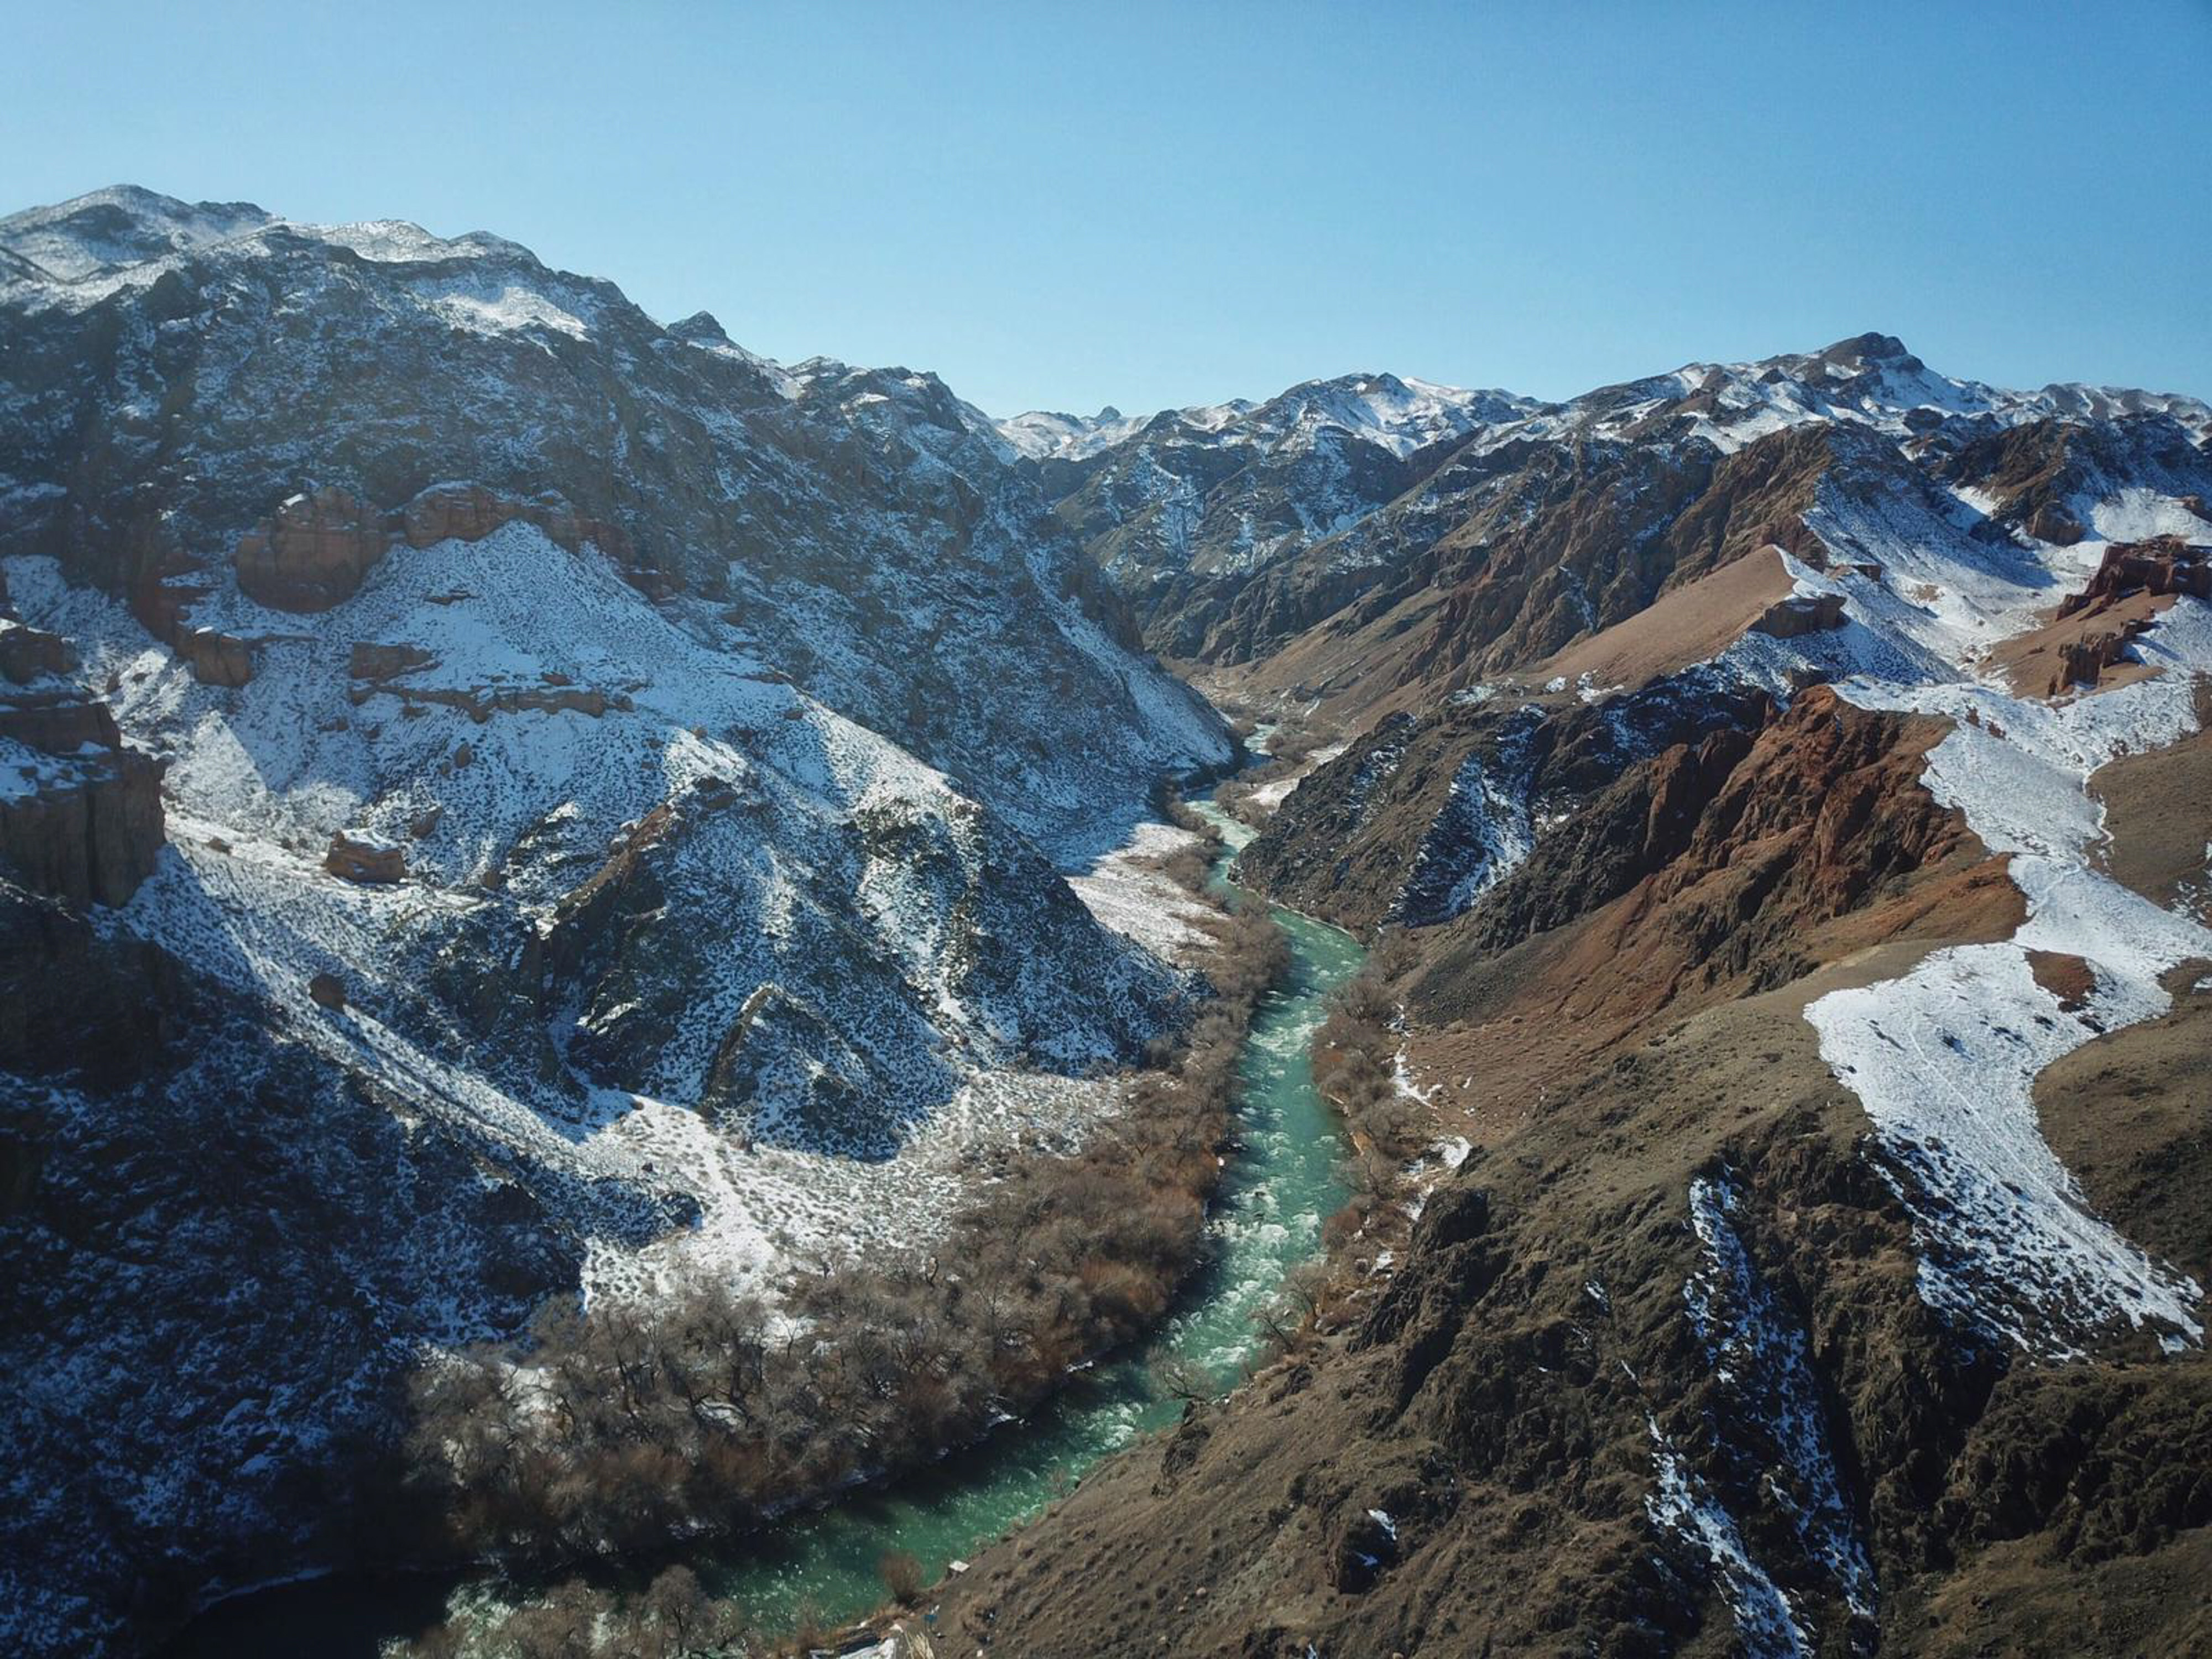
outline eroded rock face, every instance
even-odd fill
[[[2060,666],[2050,682],[2046,693],[2054,697],[2071,690],[2093,690],[2100,684],[2105,670],[2123,661],[2133,641],[2146,630],[2149,623],[2143,618],[2130,618],[2113,629],[2089,634],[2079,639],[2065,642],[2059,647]]]
[[[593,689],[557,686],[457,688],[378,684],[356,688],[365,693],[380,692],[416,702],[442,704],[459,709],[477,724],[486,723],[495,714],[528,711],[551,712],[568,710],[599,718],[611,708],[631,707],[628,696],[618,693],[612,696]],[[465,764],[457,755],[456,764]]]
[[[406,878],[405,851],[397,845],[374,836],[341,831],[333,835],[324,861],[325,869],[331,874],[352,882],[371,884],[395,884]]]
[[[76,653],[62,636],[0,618],[0,677],[19,686],[48,675],[63,676],[73,672],[76,665]],[[0,590],[0,601],[4,601],[4,590]]]
[[[0,856],[29,890],[79,905],[92,902],[112,906],[125,903],[152,870],[165,838],[159,763],[151,757],[125,745],[106,706],[71,691],[0,697]]]
[[[124,904],[150,873],[164,839],[158,764],[149,757],[119,747],[111,754],[76,768],[64,781],[0,800],[0,855],[32,890],[76,903]]]
[[[1940,477],[1974,487],[1991,501],[1991,520],[2040,541],[2071,546],[2090,533],[2076,517],[2075,501],[2094,497],[2116,483],[2137,478],[2159,481],[2183,493],[2194,489],[2205,460],[2181,425],[2161,413],[2130,413],[2103,420],[2045,418],[1996,430],[1972,431],[1934,463]]]
[[[1794,638],[1839,628],[1845,620],[1845,599],[1837,592],[1790,596],[1768,607],[1752,624],[1753,630],[1779,638]]]
[[[1955,814],[1936,803],[1918,780],[1926,749],[1942,736],[1942,724],[1860,710],[1823,685],[1808,690],[1756,734],[1732,729],[1669,749],[1627,772],[1565,833],[1545,842],[1469,922],[1490,948],[1500,948],[1569,920],[1648,881],[1639,912],[1675,908],[1662,932],[1700,967],[1723,940],[1737,969],[1786,944],[1792,932],[1850,908],[1881,884],[1936,861],[1968,839]]]
[[[2138,543],[2118,543],[2107,548],[2098,569],[2082,590],[2060,602],[2058,618],[2099,611],[2133,593],[2145,593],[2156,597],[2191,595],[2199,599],[2212,599],[2212,546],[2194,544],[2170,536]]]
[[[507,523],[519,520],[536,526],[562,549],[574,554],[587,543],[598,547],[648,592],[655,586],[636,568],[635,550],[627,534],[614,522],[580,513],[563,501],[522,501],[477,484],[445,484],[425,490],[399,508],[400,533],[410,545],[420,549],[446,539],[477,542]]]
[[[174,649],[188,663],[195,678],[205,684],[235,689],[249,684],[253,673],[252,644],[243,638],[216,629],[191,628],[181,629],[176,637]]]
[[[1239,859],[1243,878],[1285,902],[1361,930],[1389,920],[1426,927],[1463,914],[1510,872],[1514,860],[1530,846],[1534,820],[1572,822],[1626,769],[1677,744],[1697,744],[1718,730],[1758,726],[1771,708],[1765,694],[1692,673],[1599,706],[1575,701],[1549,709],[1488,703],[1389,716],[1301,783]]]
[[[382,557],[389,540],[373,511],[341,488],[326,487],[287,498],[273,516],[240,538],[234,555],[238,581],[247,596],[272,608],[294,612],[316,612],[328,610],[356,593],[367,572]]]

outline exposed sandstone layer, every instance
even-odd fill
[[[2107,548],[2099,567],[2081,592],[2062,601],[2057,612],[2059,618],[2102,608],[2139,591],[2161,597],[2185,594],[2212,600],[2212,546],[2196,544],[2169,536],[2139,543],[2117,543]]]
[[[331,874],[353,882],[365,884],[391,884],[404,880],[406,874],[405,855],[403,848],[376,838],[339,832],[333,835],[324,861],[325,868]]]
[[[0,697],[0,858],[31,890],[73,903],[123,904],[151,872],[165,838],[158,763],[153,757],[125,745],[106,707],[70,690]]]
[[[210,629],[187,628],[179,630],[173,641],[177,653],[188,663],[195,677],[204,683],[234,689],[249,684],[253,674],[252,643],[236,635]]]
[[[389,540],[373,511],[341,488],[325,487],[286,498],[273,516],[240,538],[234,555],[238,581],[247,596],[274,609],[298,612],[323,611],[352,596],[370,568],[382,557]]]
[[[2144,678],[2151,670],[2130,657],[2132,644],[2179,596],[2212,597],[2212,549],[2166,536],[2145,542],[2113,544],[2082,589],[2063,599],[2049,621],[2003,641],[1990,656],[2020,691],[2053,697],[2123,684]]]

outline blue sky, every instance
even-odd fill
[[[434,7],[16,4],[0,107],[0,211],[126,179],[193,199],[249,199],[296,219],[410,218],[441,233],[495,229],[556,264],[609,277],[664,320],[705,308],[757,350],[933,368],[987,410],[1143,408],[1267,393],[1313,375],[1376,368],[1557,397],[1682,362],[1808,348],[1870,328],[1899,334],[1938,368],[2009,385],[2077,378],[2212,394],[2212,0],[2131,0],[2126,4],[1576,5],[512,6],[459,21]]]

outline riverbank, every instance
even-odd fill
[[[1226,1064],[1219,1060],[1224,1006],[1207,1009],[1214,1058],[1200,1066],[1243,1083],[1235,1127],[1244,1156],[1224,1163],[1216,1152],[1230,1120],[1194,1138],[1203,1158],[1180,1161],[1193,1191],[1218,1189],[1210,1212],[1194,1199],[1191,1237],[1149,1314],[1134,1304],[1128,1325],[1105,1328],[1088,1351],[1120,1347],[1144,1325],[1158,1326],[1146,1347],[1085,1365],[1079,1344],[1026,1399],[1012,1389],[992,1404],[994,1414],[1030,1407],[1028,1418],[977,1427],[986,1437],[894,1480],[848,1491],[827,1509],[797,1512],[723,1544],[696,1540],[680,1552],[715,1595],[736,1600],[760,1626],[788,1630],[808,1616],[847,1618],[883,1600],[878,1560],[890,1549],[909,1551],[929,1576],[1038,1508],[1064,1482],[1176,1407],[1152,1376],[1152,1360],[1164,1355],[1203,1368],[1218,1388],[1257,1343],[1249,1319],[1295,1262],[1318,1250],[1321,1221],[1343,1200],[1333,1178],[1336,1136],[1313,1094],[1304,1053],[1322,1015],[1321,998],[1357,963],[1357,946],[1336,932],[1277,912],[1291,927],[1292,957],[1286,981],[1273,992],[1246,986]],[[362,1595],[358,1578],[285,1587],[219,1606],[200,1619],[170,1650],[174,1655],[319,1652],[366,1655],[435,1620],[421,1592],[427,1583],[451,1591],[454,1580],[408,1579],[393,1596]],[[1089,1212],[1075,1234],[1093,1247],[1143,1207],[1119,1201]],[[495,1577],[475,1581],[453,1600],[478,1610],[529,1596]],[[1115,1129],[1098,1149],[1101,1164],[1126,1170],[1132,1146],[1126,1129]],[[617,1595],[640,1587],[633,1573],[617,1568],[594,1576]],[[1273,1189],[1287,1159],[1297,1167],[1287,1213]],[[1202,1233],[1207,1260],[1176,1296]],[[1212,878],[1218,890],[1234,847],[1224,842]],[[1042,1406],[1038,1399],[1064,1382],[1067,1392]],[[1006,1213],[1003,1187],[994,1191],[994,1211]],[[1241,844],[1243,826],[1218,819]],[[1287,1094],[1292,1128],[1281,1128]]]

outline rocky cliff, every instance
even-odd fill
[[[0,221],[0,911],[8,986],[0,1031],[0,1249],[10,1263],[0,1344],[20,1400],[0,1420],[9,1474],[0,1537],[0,1630],[13,1651],[86,1651],[175,1619],[211,1589],[347,1558],[405,1375],[442,1346],[518,1331],[549,1296],[659,1297],[703,1277],[773,1294],[789,1267],[855,1248],[927,1240],[991,1159],[1080,1141],[1115,1103],[1108,1076],[1187,1017],[1194,981],[1093,919],[1062,877],[1121,841],[1166,783],[1229,757],[1221,721],[1131,643],[1126,616],[988,422],[927,374],[764,362],[702,318],[663,329],[605,283],[550,270],[514,244],[390,223],[331,228],[119,189]]]

